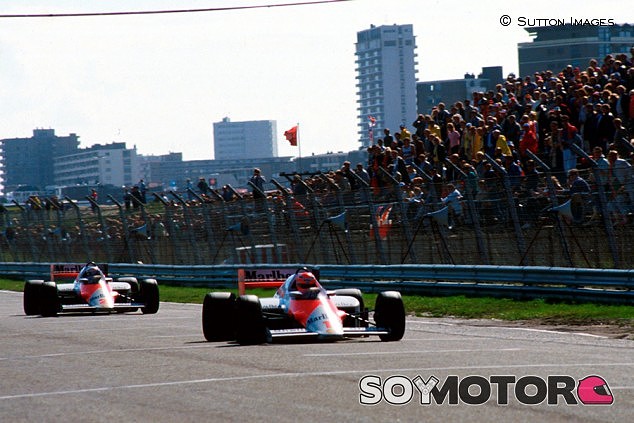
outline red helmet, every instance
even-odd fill
[[[317,287],[317,280],[312,272],[306,271],[302,271],[296,275],[295,279],[297,288],[301,292],[306,292],[310,290],[310,288]]]

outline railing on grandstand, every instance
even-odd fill
[[[191,191],[156,193],[146,205],[133,197],[128,204],[112,197],[103,205],[88,200],[88,208],[68,199],[46,208],[49,202],[33,201],[0,206],[0,262],[72,262],[93,261],[114,263],[187,264],[319,263],[336,265],[393,264],[529,265],[604,268],[631,268],[634,261],[631,214],[634,209],[634,187],[630,168],[626,182],[616,189],[594,160],[579,148],[572,146],[582,168],[581,176],[591,183],[592,193],[573,197],[565,189],[559,190],[551,177],[556,175],[563,184],[565,179],[555,173],[535,155],[530,155],[539,165],[541,181],[538,191],[527,193],[512,184],[499,167],[500,180],[486,182],[477,193],[465,192],[466,175],[457,169],[455,184],[464,196],[461,202],[462,214],[458,215],[438,199],[447,193],[437,193],[429,175],[415,166],[421,192],[414,197],[414,187],[403,186],[395,175],[382,169],[379,186],[372,186],[355,176],[355,190],[343,191],[326,175],[313,175],[310,184],[304,186],[306,194],[294,196],[284,183],[274,180],[266,185],[271,189],[255,200],[249,195],[241,195],[231,187],[232,199],[227,201],[216,191],[204,195]]]

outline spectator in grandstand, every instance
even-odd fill
[[[252,177],[248,180],[253,184],[252,189],[252,194],[254,199],[263,199],[265,190],[264,187],[264,183],[266,182],[265,178],[261,174],[261,170],[258,168],[254,168]]]
[[[207,195],[210,189],[208,184],[204,177],[200,177],[198,182],[197,185],[198,190],[201,195]]]
[[[450,223],[450,227],[454,226],[462,221],[462,207],[461,202],[463,198],[462,195],[455,185],[450,183],[446,186],[447,195],[441,199],[442,203],[449,208]]]
[[[618,151],[614,150],[608,151],[607,159],[609,164],[608,173],[608,180],[609,204],[611,204],[611,210],[616,222],[622,224],[626,223],[626,215],[631,209],[631,198],[634,198],[634,188],[632,182],[631,165],[625,160],[619,157]]]
[[[614,118],[610,110],[610,105],[606,104],[601,104],[599,110],[600,112],[597,117],[597,140],[595,145],[602,147],[605,150],[608,146],[614,139],[614,136],[616,131],[614,123]]]
[[[227,202],[228,202],[234,199],[234,194],[232,190],[226,185],[225,184],[222,188],[221,194],[220,194],[224,201]]]
[[[448,151],[450,155],[454,154],[458,154],[460,152],[461,144],[461,136],[453,122],[448,122],[446,126],[447,133],[447,137],[445,145],[449,146],[448,147]]]
[[[613,122],[615,129],[614,137],[613,141],[611,145],[611,149],[617,150],[621,157],[627,157],[632,150],[632,146],[630,143],[630,135],[628,130],[623,126],[621,118],[614,118]]]

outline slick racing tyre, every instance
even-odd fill
[[[118,282],[122,282],[127,283],[131,286],[129,295],[132,299],[136,299],[138,296],[140,292],[140,285],[136,277],[121,277],[116,280]]]
[[[262,344],[267,342],[267,330],[264,317],[262,311],[261,305],[257,296],[253,295],[241,295],[236,302],[236,321],[237,319],[236,336],[237,342],[242,345]]]
[[[355,298],[359,301],[359,310],[355,317],[350,316],[346,316],[343,321],[344,327],[366,327],[368,326],[367,322],[368,318],[363,299],[362,293],[359,289],[351,288],[345,289],[338,289],[334,291],[334,296],[347,296]],[[349,312],[347,309],[343,311]]]
[[[40,314],[40,309],[41,287],[44,282],[43,280],[27,280],[25,283],[23,295],[23,307],[24,311],[27,316],[38,315]]]
[[[145,279],[141,281],[140,286],[142,301],[144,303],[144,307],[142,307],[142,314],[154,314],[158,312],[159,306],[159,290],[157,282],[155,279]]]
[[[405,312],[403,302],[400,293],[395,291],[380,292],[376,300],[374,319],[378,328],[384,328],[388,330],[388,334],[383,335],[379,335],[380,339],[385,342],[396,341],[402,339],[405,329]]]
[[[58,312],[61,311],[61,304],[59,296],[57,291],[57,287],[56,283],[52,281],[43,282],[39,289],[40,305],[40,314],[44,317],[52,317],[57,316]]]
[[[216,342],[234,340],[236,335],[235,332],[235,315],[236,301],[234,293],[224,292],[211,292],[206,294],[203,302],[202,321],[203,334],[206,340],[212,342]]]

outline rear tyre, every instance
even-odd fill
[[[23,293],[23,307],[24,311],[27,316],[38,315],[40,314],[40,295],[41,287],[44,282],[43,280],[26,280]]]
[[[44,317],[52,317],[56,316],[61,309],[61,304],[57,289],[56,283],[52,281],[48,281],[42,283],[39,290],[40,304],[40,314]]]
[[[236,319],[237,323],[236,330],[236,338],[238,343],[242,345],[250,345],[267,343],[267,330],[264,317],[262,311],[261,305],[257,296],[253,295],[241,295],[236,302]]]
[[[142,314],[154,314],[158,312],[159,306],[159,290],[157,282],[155,279],[145,279],[141,281],[140,286],[142,301],[144,303],[144,307],[142,307]]]
[[[343,320],[343,327],[368,327],[367,320],[368,318],[363,299],[362,293],[359,289],[351,288],[347,289],[338,289],[334,291],[334,296],[347,296],[355,298],[359,301],[359,310],[356,314],[356,318],[351,316],[346,316]],[[347,309],[343,311],[349,312]]]
[[[121,282],[128,283],[131,287],[129,295],[132,299],[136,299],[138,296],[140,292],[140,285],[136,277],[122,277],[117,279],[117,282]]]
[[[395,291],[380,292],[377,297],[374,317],[377,327],[387,329],[389,334],[379,335],[380,339],[386,342],[397,341],[403,338],[405,327],[405,311],[400,292]]]
[[[204,297],[202,315],[202,323],[203,333],[206,340],[212,342],[217,342],[233,340],[236,336],[235,320],[236,308],[236,301],[234,293],[224,292],[210,292]]]

